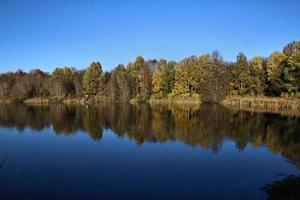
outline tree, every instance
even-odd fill
[[[64,86],[64,84],[62,79],[54,78],[50,78],[47,82],[46,88],[49,93],[51,97],[55,97],[60,98],[64,97],[66,93]]]
[[[44,97],[49,96],[49,93],[46,87],[45,81],[46,83],[49,79],[49,75],[46,73],[38,69],[37,69],[30,71],[30,73],[28,75],[30,80],[31,79],[33,83],[33,90],[32,97]]]
[[[256,57],[253,57],[250,63],[250,67],[251,67],[250,71],[252,80],[251,89],[255,94],[256,95],[263,95],[265,94],[266,80],[266,62],[263,57],[258,56],[254,56]]]
[[[201,89],[202,99],[203,101],[216,102],[221,100],[225,98],[226,93],[226,89],[225,87],[227,79],[226,78],[226,72],[222,57],[218,51],[216,50],[217,51],[213,51],[210,57],[211,61],[210,62],[206,67],[206,71],[204,80],[204,84],[202,84]]]
[[[229,88],[231,95],[241,95],[250,94],[251,90],[251,83],[252,85],[249,67],[249,64],[247,58],[243,53],[239,53],[237,57],[237,62],[231,65],[230,73]]]
[[[17,72],[16,75],[17,75],[15,84],[13,86],[10,93],[10,98],[15,101],[21,101],[31,97],[32,96],[33,88],[33,81],[28,78],[27,74]]]
[[[283,79],[282,75],[287,61],[287,57],[283,54],[282,53],[277,51],[277,52],[272,53],[269,58],[267,64],[267,75],[268,87],[268,91],[270,95],[280,95],[283,85]]]
[[[166,95],[163,91],[164,80],[163,79],[163,71],[162,71],[160,63],[164,61],[159,61],[159,63],[154,72],[152,78],[152,97],[156,99],[161,99],[165,97]],[[165,59],[164,62],[166,63]]]
[[[124,65],[119,65],[112,71],[111,75],[110,82],[109,82],[112,100],[117,101],[125,101],[130,99],[131,95],[129,77],[128,73]]]
[[[175,62],[168,62],[165,60],[161,59],[158,63],[153,74],[152,79],[152,97],[155,98],[161,99],[162,98],[166,98],[167,96],[172,90],[174,86],[175,76],[175,72],[174,68],[176,64]]]
[[[140,68],[138,77],[139,83],[139,90],[140,88],[138,95],[138,99],[140,99],[143,101],[144,101],[150,98],[151,92],[152,74],[152,72],[149,65],[146,63],[144,63],[141,68]]]
[[[15,77],[13,73],[4,73],[6,74],[1,74],[0,77],[0,97],[3,99],[8,98],[10,94],[12,88],[15,83]]]
[[[287,55],[285,56],[290,56],[296,52],[300,50],[299,49],[300,40],[298,41],[294,41],[287,44],[283,49],[283,54]]]
[[[131,95],[137,99],[135,100],[142,101],[148,100],[151,94],[152,73],[150,66],[147,62],[146,63],[143,57],[139,56],[138,56],[135,61],[134,63],[129,63],[127,68],[128,68],[130,75],[130,84],[132,88]]]
[[[287,67],[283,70],[284,78],[284,88],[286,92],[292,95],[299,92],[300,84],[300,41],[298,41],[292,43],[291,48],[286,55],[289,55],[288,60]]]
[[[69,96],[75,95],[76,93],[74,82],[74,78],[76,73],[76,69],[74,68],[68,67],[65,67],[61,68],[55,68],[51,75],[51,79],[49,81],[48,88],[50,93],[53,95],[58,97]]]
[[[171,96],[175,98],[192,98],[199,99],[200,97],[200,88],[202,83],[203,85],[206,71],[206,68],[209,63],[209,55],[205,55],[200,57],[193,56],[189,57],[178,63],[175,70],[175,84]]]
[[[92,62],[84,74],[83,79],[83,83],[85,94],[89,96],[98,94],[102,92],[104,87],[104,81],[102,67],[100,63],[98,62]]]
[[[74,75],[73,76],[73,83],[75,91],[75,93],[76,97],[80,97],[82,96],[84,91],[83,90],[83,78],[85,71],[81,70],[83,71],[75,71]]]

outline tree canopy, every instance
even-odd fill
[[[73,67],[68,66],[55,68],[52,73],[46,73],[38,69],[34,69],[28,73],[18,69],[15,73],[9,72],[0,74],[0,100],[5,100],[22,101],[29,98],[42,97],[49,98],[53,97],[60,98],[72,97],[79,98],[88,98],[92,99],[95,97],[113,101],[128,101],[132,99],[140,101],[167,99],[200,100],[214,102],[221,101],[226,95],[255,96],[260,96],[264,95],[268,96],[299,97],[300,77],[300,41],[293,41],[285,46],[282,51],[275,51],[268,57],[255,56],[248,60],[245,54],[241,52],[238,54],[235,62],[228,62],[224,61],[219,51],[215,51],[210,54],[206,54],[198,56],[190,56],[178,62],[163,59],[157,60],[146,60],[141,56],[137,56],[133,62],[129,62],[127,66],[120,64],[110,72],[103,72],[101,64],[97,61],[90,64],[86,70],[77,70]]]

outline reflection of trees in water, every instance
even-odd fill
[[[300,162],[300,124],[298,118],[269,114],[253,113],[241,111],[231,110],[218,105],[204,105],[199,106],[185,105],[159,105],[151,106],[147,104],[136,105],[124,104],[106,104],[93,107],[59,105],[39,106],[9,105],[2,105],[0,108],[0,125],[7,127],[15,127],[19,130],[29,127],[35,130],[41,130],[52,125],[56,134],[62,134],[69,135],[73,134],[78,130],[83,130],[89,134],[92,139],[97,140],[101,139],[103,129],[108,128],[120,137],[128,136],[127,137],[134,140],[139,144],[146,142],[158,142],[163,143],[169,141],[179,141],[192,146],[197,146],[217,152],[224,140],[228,138],[234,141],[238,149],[243,150],[249,143],[254,147],[259,147],[265,144],[273,153],[281,153],[288,158],[299,164]]]
[[[267,184],[262,188],[263,192],[264,190],[268,196],[268,199],[278,199],[293,200],[300,199],[300,176],[290,175],[280,175],[284,177],[279,180],[277,180],[269,184]]]

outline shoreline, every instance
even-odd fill
[[[267,97],[254,97],[228,96],[222,101],[218,103],[228,108],[239,110],[244,110],[252,112],[263,112],[278,113],[295,114],[300,115],[300,99],[298,98]],[[13,102],[6,99],[0,99],[0,104],[21,103],[27,105],[36,105],[59,104],[65,104],[84,105],[104,103],[129,103],[133,104],[146,103],[153,105],[200,105],[207,102],[201,102],[201,100],[187,99],[188,100],[178,99],[150,99],[147,101],[142,102],[130,101],[109,101],[106,99],[101,100],[97,98],[91,101],[84,98],[67,98],[59,97],[45,98],[39,97],[41,98],[33,98],[27,99],[21,102]]]
[[[240,97],[236,96],[238,97],[228,97],[220,103],[226,107],[231,108],[237,110],[244,110],[252,112],[277,113],[285,114],[300,115],[300,99],[294,98],[288,99],[290,98],[274,97]]]

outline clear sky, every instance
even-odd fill
[[[0,0],[0,72],[13,71],[20,68],[26,71],[37,68],[50,72],[56,67],[71,66],[81,69],[87,67],[90,62],[97,60],[101,62],[104,70],[109,70],[121,63],[125,64],[134,60],[137,55],[142,55],[145,59],[162,58],[177,61],[191,55],[200,55],[217,49],[222,53],[224,60],[234,61],[238,52],[242,51],[250,58],[256,55],[268,56],[272,51],[279,50],[290,41],[300,39],[300,0],[239,0],[235,1],[165,0],[49,0]]]

